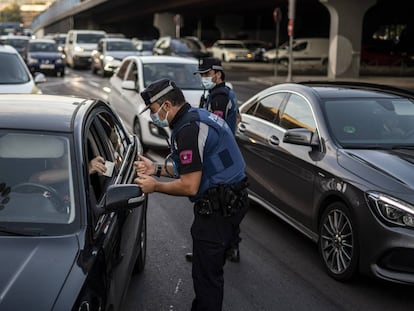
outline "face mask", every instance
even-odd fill
[[[202,83],[204,88],[208,90],[213,88],[213,87],[217,84],[212,81],[212,77],[202,77]]]
[[[161,120],[158,114],[158,113],[162,108],[164,104],[163,104],[156,113],[150,114],[150,116],[154,124],[159,127],[168,127],[169,125],[167,118],[168,114],[168,112],[167,110],[166,116],[164,120]]]

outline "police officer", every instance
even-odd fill
[[[204,93],[199,106],[225,119],[231,129],[235,133],[237,123],[240,121],[240,115],[238,109],[237,99],[234,91],[225,84],[225,74],[220,60],[213,57],[205,57],[207,58],[200,59],[198,69],[194,74],[200,74],[204,89],[209,92],[206,98]],[[241,240],[240,235],[240,229],[237,228],[231,244],[231,248],[227,251],[226,258],[233,262],[239,262],[240,260],[239,244]],[[188,261],[192,260],[192,253],[187,253],[185,257]]]
[[[154,124],[163,127],[169,126],[171,130],[170,145],[171,154],[163,164],[155,163],[143,156],[134,163],[138,176],[134,181],[146,193],[158,192],[180,196],[187,196],[194,205],[194,218],[191,230],[193,241],[193,256],[192,273],[195,295],[191,310],[222,311],[224,281],[223,277],[226,251],[229,249],[234,233],[248,208],[247,187],[245,172],[245,163],[231,130],[224,120],[204,109],[192,108],[185,100],[183,93],[172,80],[162,79],[154,82],[141,93]],[[170,181],[158,180],[150,175],[171,177],[176,179]]]
[[[205,91],[208,90],[208,95],[203,94],[200,104],[200,108],[204,108],[225,119],[232,130],[235,134],[236,125],[239,116],[237,99],[234,91],[225,84],[225,74],[220,60],[213,57],[200,58],[198,70],[194,74],[201,74],[202,83]]]

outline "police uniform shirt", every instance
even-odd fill
[[[223,93],[218,93],[213,96],[212,98],[211,96],[211,101],[209,105],[208,110],[221,117],[224,118],[227,116],[228,111],[230,111],[231,107],[230,105],[232,104],[228,96]],[[213,89],[216,88],[225,87],[225,82],[222,82],[214,87]],[[212,96],[212,94],[208,95]]]
[[[204,133],[204,141],[202,136],[200,138],[200,127],[195,123],[197,122],[192,122],[179,131],[176,138],[176,146],[180,161],[178,170],[180,174],[186,174],[198,171],[202,171],[202,156],[204,147],[203,143],[207,137],[207,132]],[[171,128],[173,129],[178,120],[186,113],[187,113],[191,106],[187,103],[182,106],[175,116],[171,123]],[[208,131],[208,126],[203,127],[205,130],[202,131]]]

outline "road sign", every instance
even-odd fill
[[[288,22],[287,28],[288,32],[288,36],[293,36],[294,27],[294,23],[293,19],[289,19]]]
[[[281,21],[282,15],[281,9],[278,7],[276,7],[273,12],[273,14],[274,22],[277,23]]]

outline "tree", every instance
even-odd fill
[[[14,22],[23,23],[23,18],[21,14],[20,6],[16,3],[13,3],[4,8],[0,13],[0,21],[3,22]]]

